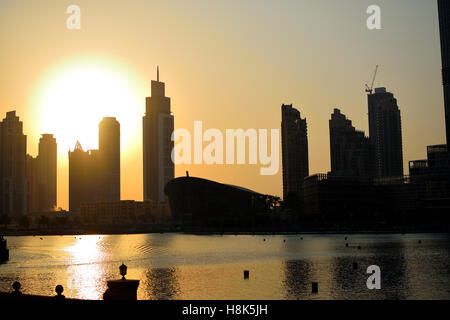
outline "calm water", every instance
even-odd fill
[[[0,265],[0,291],[10,291],[12,282],[21,281],[23,293],[53,295],[56,284],[63,284],[65,296],[86,299],[101,299],[106,287],[106,280],[119,278],[118,267],[123,261],[128,267],[128,279],[140,279],[138,299],[450,299],[450,239],[448,235],[417,234],[413,235],[351,235],[346,242],[343,235],[322,235],[258,236],[246,235],[202,236],[179,234],[143,234],[139,235],[71,236],[19,237],[7,237],[10,254],[10,262]],[[368,290],[366,268],[375,264],[381,268],[382,290]],[[311,284],[314,280],[319,282],[319,294],[311,295]],[[250,280],[243,280],[243,270],[250,270]],[[358,262],[358,269],[353,271],[352,262]]]

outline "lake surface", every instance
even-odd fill
[[[119,267],[123,261],[128,267],[127,279],[139,279],[138,299],[234,299],[238,300],[257,299],[450,299],[450,237],[446,234],[421,234],[349,235],[347,241],[343,235],[191,235],[175,234],[162,234],[63,236],[7,237],[11,261],[0,265],[0,291],[10,291],[13,281],[20,281],[24,293],[54,296],[55,285],[63,284],[65,297],[88,299],[102,299],[102,295],[107,288],[106,281],[119,278]],[[378,265],[381,269],[381,290],[368,290],[366,284],[369,275],[366,270],[369,265]],[[311,294],[311,282],[319,282],[319,294]],[[243,277],[243,270],[250,270],[250,277],[247,281]],[[358,269],[353,269],[353,262],[358,263]]]

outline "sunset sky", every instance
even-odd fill
[[[79,140],[84,148],[98,148],[98,124],[102,117],[115,116],[121,124],[122,161],[121,166],[121,199],[142,200],[142,117],[145,111],[145,97],[150,95],[150,81],[156,79],[156,66],[160,65],[160,78],[166,85],[166,95],[171,97],[175,128],[186,128],[192,132],[194,120],[202,120],[204,130],[209,128],[278,129],[281,122],[281,103],[292,104],[307,118],[309,146],[310,174],[330,171],[328,119],[336,106],[352,120],[354,125],[368,134],[367,99],[363,86],[371,79],[376,64],[380,66],[375,86],[384,86],[396,96],[402,114],[405,174],[408,160],[426,158],[426,145],[445,143],[443,102],[437,7],[436,0],[399,0],[391,1],[369,0],[288,0],[274,1],[252,0],[181,0],[177,1],[135,0],[124,1],[90,0],[52,1],[0,0],[0,118],[4,118],[7,111],[15,110],[24,124],[24,132],[28,137],[28,153],[36,157],[40,133],[54,133],[58,143],[58,206],[68,208],[68,151]],[[274,176],[260,176],[260,166],[176,165],[176,176],[183,176],[188,169],[191,175],[242,186],[263,193],[282,195],[281,163],[279,173]],[[366,26],[366,8],[373,4],[380,5],[382,12],[382,30],[368,30]],[[74,4],[81,8],[81,30],[70,30],[66,28],[67,7]]]

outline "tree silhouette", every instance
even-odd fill
[[[4,214],[3,214],[1,215],[0,216],[0,224],[3,225],[4,228],[8,227],[7,226],[11,221],[10,217],[8,215]]]
[[[19,225],[25,228],[25,229],[29,229],[28,228],[30,224],[30,218],[28,216],[24,215],[22,215],[19,220]]]
[[[49,218],[45,216],[41,216],[38,223],[40,226],[44,226],[48,228],[50,223],[50,222]]]

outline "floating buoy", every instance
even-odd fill
[[[312,292],[313,294],[317,294],[318,292],[318,282],[312,282]]]

